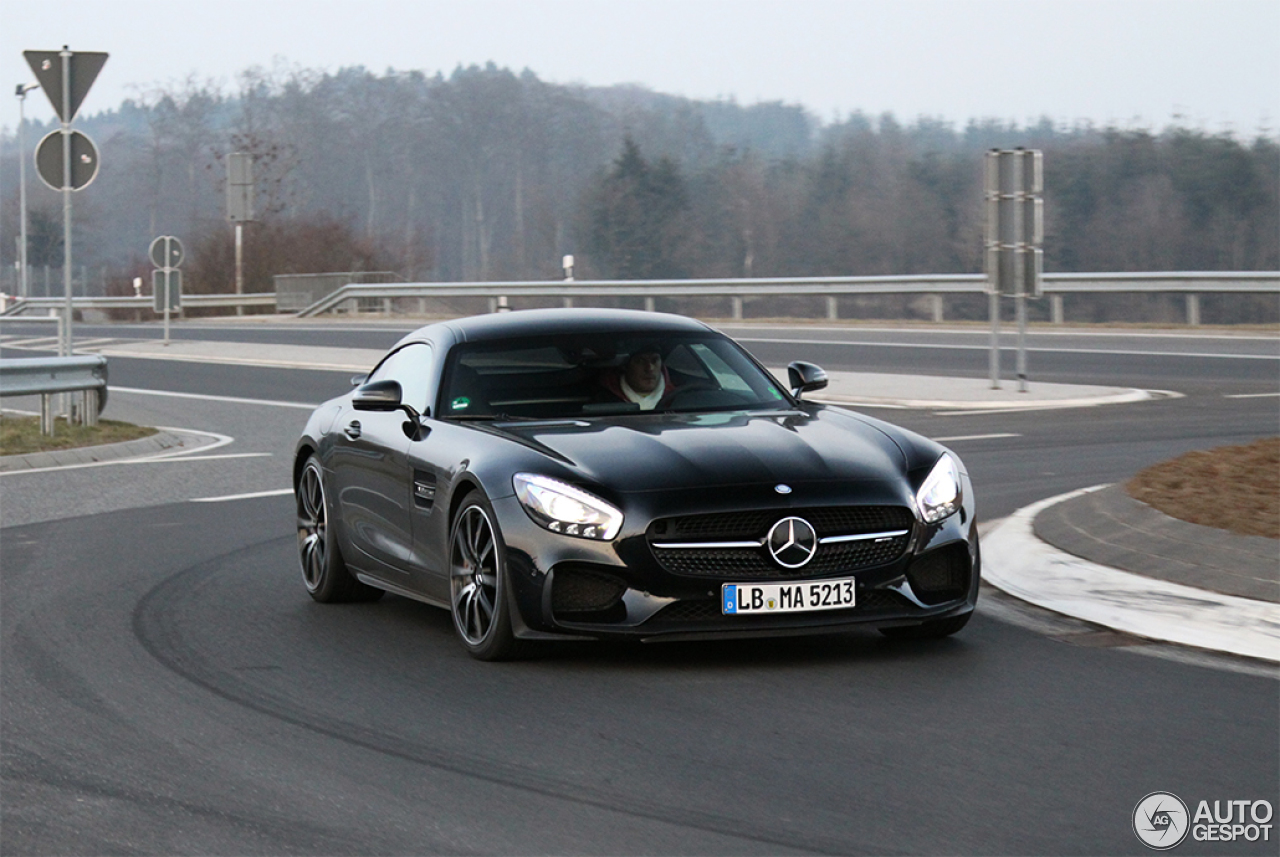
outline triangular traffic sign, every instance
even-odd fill
[[[75,115],[110,54],[103,52],[74,52],[70,57],[70,105],[63,105],[63,68],[61,51],[24,51],[24,56],[61,121],[69,123]]]

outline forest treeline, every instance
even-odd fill
[[[410,281],[558,279],[563,255],[574,254],[577,278],[812,276],[977,272],[981,270],[982,154],[990,148],[1022,146],[1044,150],[1046,271],[1250,270],[1280,268],[1280,144],[1267,134],[1249,141],[1187,128],[1153,130],[975,122],[961,128],[942,121],[856,114],[825,124],[795,104],[692,100],[632,87],[563,86],[490,65],[436,75],[365,70],[246,72],[233,93],[194,81],[158,89],[76,122],[99,145],[102,167],[96,183],[75,198],[76,263],[110,269],[123,283],[150,270],[145,251],[153,236],[173,233],[188,246],[187,290],[231,291],[232,232],[225,220],[225,156],[236,150],[255,155],[258,221],[246,227],[246,289],[267,292],[272,274],[387,269]],[[61,203],[29,171],[31,265],[61,265]],[[13,132],[6,134],[0,163],[0,231],[17,234],[17,166]],[[16,244],[8,236],[0,245],[0,261],[12,270]],[[30,125],[28,149],[53,126]]]

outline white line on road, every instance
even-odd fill
[[[1023,435],[1016,433],[991,433],[989,434],[984,434],[944,437],[932,438],[937,442],[953,442],[975,440],[995,439],[1021,437]]]
[[[290,408],[309,410],[313,410],[319,405],[306,403],[255,399],[236,397],[154,390],[113,386],[109,387],[111,393],[122,393],[194,399],[198,400]]]
[[[272,457],[273,453],[262,452],[258,453],[237,453],[221,455],[198,455],[176,456],[167,454],[153,457],[122,459],[45,467],[0,472],[0,477],[56,471],[114,466],[159,463],[175,463],[257,457]]]
[[[769,338],[743,338],[735,340],[742,343],[767,343],[801,345],[846,346],[925,349],[990,351],[989,346],[952,344],[883,342],[870,341]],[[1196,358],[1262,360],[1280,360],[1280,355],[1234,354],[1169,351],[1145,351],[1133,350],[1031,347],[1026,350],[1030,353],[1057,353],[1107,355]],[[1010,352],[1016,351],[1015,346],[1001,346],[1001,351]]]
[[[190,502],[212,503],[274,496],[279,496],[289,494],[294,494],[292,488],[222,496],[216,497],[192,498]]]
[[[1280,397],[1280,392],[1272,392],[1270,393],[1248,394],[1224,394],[1224,398],[1239,399],[1243,399],[1269,397]]]

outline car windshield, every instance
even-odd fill
[[[793,406],[784,390],[728,338],[714,333],[683,334],[620,331],[519,338],[463,344],[452,350],[446,368],[438,412],[447,419],[548,419],[592,417],[657,411],[683,413],[732,410],[785,409]]]

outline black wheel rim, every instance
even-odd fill
[[[326,561],[326,538],[327,518],[323,484],[318,465],[311,461],[306,465],[297,490],[299,555],[304,582],[309,590],[314,591],[321,585]]]
[[[493,526],[488,516],[480,506],[470,506],[463,511],[455,524],[451,541],[451,573],[452,613],[458,632],[469,645],[478,646],[490,636],[497,617],[499,600],[499,563],[497,546]]]

